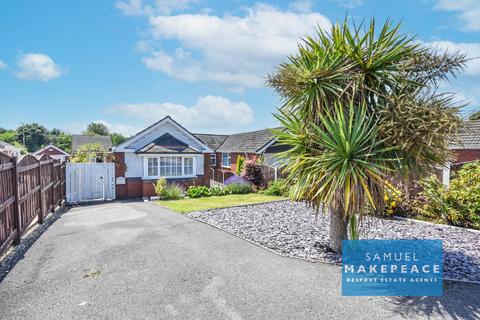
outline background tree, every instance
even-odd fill
[[[0,141],[2,141],[12,144],[17,141],[17,132],[14,130],[10,130],[1,128],[3,129],[1,130],[0,131]]]
[[[88,125],[86,131],[85,129],[84,134],[93,135],[99,135],[106,136],[110,134],[109,130],[105,124],[98,122],[93,122]]]
[[[473,121],[474,120],[480,120],[480,109],[478,110],[473,112],[469,115],[468,119]]]
[[[70,133],[62,131],[62,130],[53,128],[49,133],[49,139],[50,143],[60,148],[66,152],[69,153],[71,152],[72,136]]]
[[[48,130],[43,126],[37,123],[31,123],[29,124],[24,124],[16,129],[17,135],[17,142],[24,145],[29,152],[34,152],[41,148],[49,142]]]
[[[71,158],[71,162],[76,163],[100,162],[103,162],[107,151],[100,143],[92,143],[88,144],[85,144],[80,147]]]
[[[361,215],[367,206],[377,210],[383,207],[383,190],[388,186],[387,179],[409,179],[436,165],[445,163],[449,155],[448,146],[450,139],[455,136],[461,120],[458,114],[458,107],[452,105],[452,96],[435,93],[439,82],[453,75],[464,67],[467,58],[459,53],[441,53],[422,47],[414,38],[399,33],[400,25],[393,25],[388,21],[377,31],[373,19],[368,26],[349,27],[347,21],[333,26],[329,33],[319,30],[317,37],[308,36],[303,39],[296,55],[289,57],[289,62],[280,65],[275,73],[269,76],[268,83],[282,96],[284,103],[276,116],[285,127],[286,131],[276,132],[279,142],[293,147],[283,154],[288,174],[287,183],[292,186],[291,193],[294,198],[306,200],[317,208],[326,207],[330,214],[330,246],[334,251],[341,252],[341,241],[347,238],[348,220]]]
[[[123,136],[122,134],[116,133],[115,132],[110,134],[110,137],[112,141],[113,146],[116,146],[122,143],[127,140],[127,137]]]

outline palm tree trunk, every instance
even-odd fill
[[[330,209],[330,248],[335,252],[341,253],[342,245],[342,240],[348,239],[348,220],[344,219],[342,210],[337,209],[337,210]]]

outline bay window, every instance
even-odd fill
[[[157,176],[158,174],[158,158],[148,158],[148,176]]]
[[[184,175],[192,175],[193,173],[193,158],[184,158]]]
[[[146,178],[171,177],[182,177],[187,176],[189,177],[194,176],[194,157],[190,156],[148,156],[144,161]]]

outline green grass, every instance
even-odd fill
[[[254,193],[247,194],[240,194],[221,196],[217,196],[198,198],[190,198],[178,200],[163,200],[155,202],[160,206],[165,207],[174,211],[184,213],[188,212],[235,206],[252,204],[268,202],[281,200],[286,198],[276,196],[272,196]]]

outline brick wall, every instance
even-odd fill
[[[48,148],[44,150],[38,155],[41,155],[46,154],[51,156],[52,155],[64,155],[63,153],[54,148]]]
[[[237,161],[239,156],[240,156],[247,159],[245,160],[250,160],[254,159],[259,156],[258,155],[254,153],[247,153],[247,155],[244,153],[230,153],[231,159],[231,164],[229,170],[230,171],[234,173],[236,173],[237,165]]]
[[[116,184],[116,195],[117,199],[136,198],[155,196],[154,183],[156,183],[156,179],[150,180],[144,180],[140,177],[133,178],[125,178],[125,184],[122,185]],[[190,186],[195,185],[204,185],[209,186],[210,181],[212,174],[210,167],[210,154],[204,154],[204,174],[195,178],[181,179],[167,179],[167,184],[177,184],[186,189]],[[125,172],[126,168],[125,163],[125,156],[123,152],[115,152],[115,177],[125,177]]]
[[[126,167],[124,162],[125,156],[123,152],[116,152],[114,153],[115,157],[115,178],[120,177],[125,177],[125,171]],[[126,183],[122,185],[120,184],[116,184],[116,198],[119,199],[123,199],[127,198],[128,191],[127,188],[127,183]]]
[[[460,163],[472,161],[476,160],[480,160],[480,149],[458,149],[453,151],[456,155],[456,159],[455,163]]]

